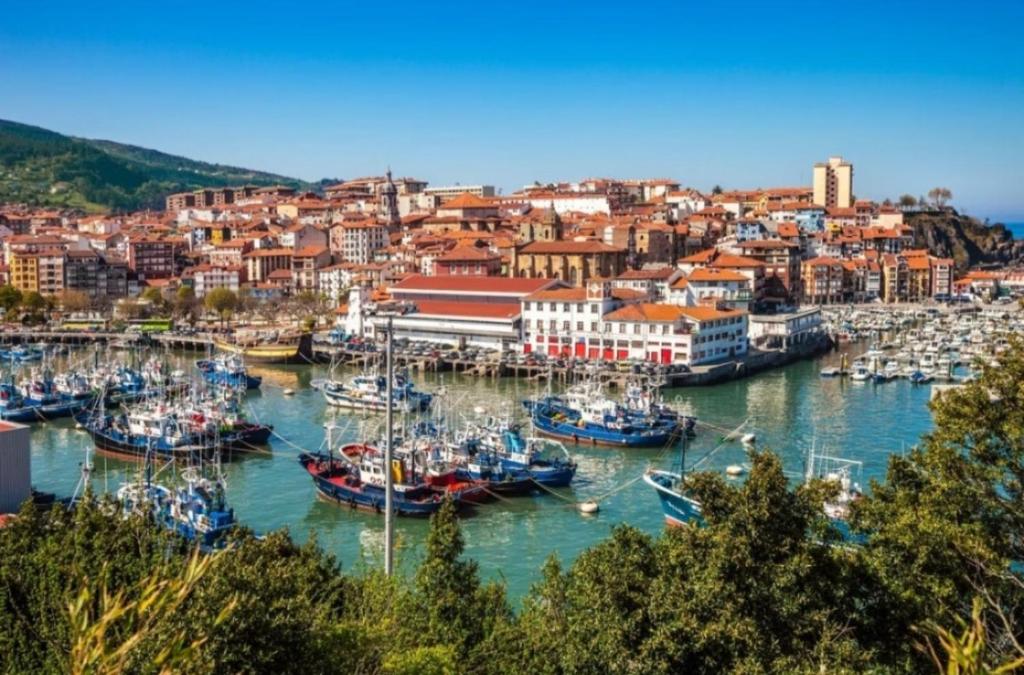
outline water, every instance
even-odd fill
[[[818,376],[820,367],[839,364],[835,354],[712,387],[668,390],[665,397],[720,430],[701,427],[688,451],[693,462],[721,444],[725,432],[750,419],[744,430],[756,432],[759,445],[777,451],[797,481],[807,449],[814,443],[818,450],[864,461],[864,480],[884,475],[888,454],[909,448],[930,426],[929,387],[914,387],[904,380],[875,385]],[[297,464],[295,446],[315,450],[324,440],[323,424],[332,418],[347,426],[343,437],[356,439],[360,424],[375,426],[382,417],[345,415],[325,406],[319,393],[308,388],[310,378],[326,376],[326,369],[318,366],[265,366],[250,369],[264,378],[262,389],[246,398],[256,419],[271,423],[292,445],[275,439],[272,454],[248,456],[225,465],[230,501],[241,521],[261,533],[285,527],[301,542],[314,533],[321,545],[337,556],[346,569],[380,562],[384,519],[320,501],[306,472]],[[627,522],[653,534],[661,530],[663,521],[657,498],[638,480],[603,501],[597,516],[582,516],[568,502],[546,494],[483,505],[463,522],[468,556],[478,560],[484,577],[504,579],[513,598],[521,596],[535,580],[546,557],[555,552],[565,563],[608,534],[616,523]],[[579,466],[577,482],[567,494],[574,500],[603,495],[639,477],[649,463],[667,469],[678,459],[678,449],[629,450],[571,447]],[[33,433],[33,479],[37,489],[70,495],[77,485],[89,437],[68,421],[35,426]],[[524,381],[429,374],[415,378],[426,389],[445,385],[466,415],[478,404],[493,412],[520,410],[519,399],[540,392],[540,385]],[[408,572],[421,554],[427,522],[399,518],[396,531],[400,546],[399,565]],[[114,491],[134,465],[97,456],[92,481],[94,489]],[[724,444],[700,468],[718,471],[747,459],[738,441]],[[194,356],[178,355],[182,367],[189,367]],[[294,396],[284,396],[285,387],[295,390]]]
[[[1011,223],[1006,223],[1006,227],[1013,235],[1014,239],[1020,239],[1024,238],[1024,222],[1015,222]]]

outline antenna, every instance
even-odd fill
[[[387,324],[386,363],[386,396],[387,400],[386,415],[385,472],[385,575],[390,577],[393,573],[393,538],[394,534],[393,483],[392,463],[393,457],[393,317],[388,315]]]

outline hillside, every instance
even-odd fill
[[[77,208],[92,212],[129,210],[144,208],[162,208],[167,194],[201,187],[246,184],[266,185],[285,184],[302,188],[307,184],[294,178],[243,168],[197,161],[145,148],[108,141],[75,138],[30,125],[0,120],[0,202],[22,202],[34,205]]]
[[[990,226],[974,218],[960,214],[951,209],[947,211],[932,211],[906,214],[906,221],[914,230],[915,247],[926,248],[933,254],[954,259],[958,269],[963,270],[977,265],[992,264],[1006,264],[1024,259],[1024,241],[1015,241],[1011,232],[1002,223]]]

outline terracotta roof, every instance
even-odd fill
[[[748,257],[722,253],[710,265],[717,267],[746,268],[754,268],[766,266],[762,262]]]
[[[710,248],[695,253],[680,259],[678,262],[683,263],[707,263],[713,260],[717,256],[718,252],[715,248]]]
[[[329,252],[328,248],[324,246],[308,246],[294,251],[293,257],[314,257]]]
[[[749,282],[748,278],[742,274],[731,269],[711,268],[697,268],[690,273],[687,278],[691,282],[716,282],[720,281],[727,282]]]
[[[604,315],[604,321],[633,321],[674,322],[683,316],[683,308],[676,305],[652,303],[641,303],[626,306]]]
[[[487,250],[481,249],[471,246],[459,246],[437,258],[437,261],[445,262],[466,261],[488,261],[496,259],[498,257]]]
[[[391,291],[419,291],[426,292],[435,291],[457,293],[525,294],[529,294],[553,285],[562,284],[558,280],[545,278],[476,277],[472,276],[426,276],[417,274],[409,276],[393,286]]]
[[[497,204],[477,196],[469,192],[463,192],[463,193],[441,204],[440,209],[456,209],[479,208],[497,208]]]

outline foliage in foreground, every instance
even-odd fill
[[[178,542],[139,519],[122,520],[102,503],[86,502],[74,512],[35,513],[31,508],[0,534],[0,669],[6,672],[156,672],[523,673],[914,672],[997,673],[1021,668],[1024,589],[1019,568],[1024,520],[1024,346],[1016,342],[997,369],[986,368],[980,382],[939,398],[934,406],[936,429],[905,457],[892,457],[887,477],[855,509],[854,526],[864,539],[860,546],[843,546],[819,508],[830,486],[819,484],[791,489],[776,455],[754,453],[748,481],[736,487],[713,475],[697,475],[693,487],[704,504],[706,526],[672,529],[655,538],[623,525],[567,568],[551,558],[519,612],[512,612],[501,585],[482,582],[476,564],[463,558],[463,541],[453,509],[447,506],[435,517],[421,564],[411,579],[387,579],[377,572],[346,573],[313,542],[299,547],[282,531],[258,540],[242,532],[231,551],[198,561]]]

